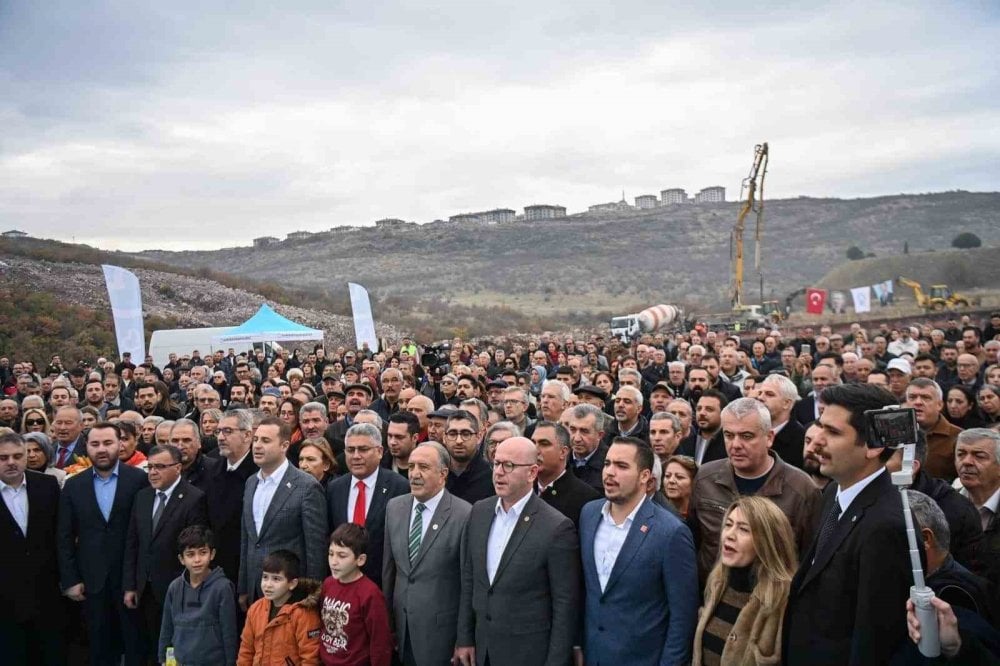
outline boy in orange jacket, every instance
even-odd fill
[[[320,666],[319,643],[322,626],[318,605],[322,590],[318,582],[299,578],[300,560],[296,554],[287,550],[275,550],[263,560],[261,588],[264,596],[249,608],[238,655],[237,666]]]

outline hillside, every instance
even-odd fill
[[[283,315],[308,326],[324,329],[328,345],[354,345],[354,330],[351,318],[321,310],[286,305],[267,300],[259,294],[226,286],[212,280],[153,270],[133,269],[139,278],[147,327],[199,327],[237,325],[253,315],[262,303],[267,302]],[[103,274],[99,266],[77,263],[40,261],[8,254],[0,254],[0,260],[6,265],[0,273],[0,292],[18,298],[20,294],[39,293],[47,295],[42,305],[50,310],[37,315],[59,321],[65,312],[72,311],[76,317],[93,317],[94,325],[102,329],[87,345],[76,341],[71,349],[74,355],[113,354],[113,336],[106,335],[111,327],[110,310]],[[14,330],[5,346],[26,355],[33,341]],[[396,339],[399,333],[393,326],[377,325],[377,334]],[[50,343],[38,352],[61,353],[59,347]]]
[[[1000,247],[986,247],[967,250],[952,250],[914,253],[881,258],[846,261],[832,270],[817,282],[817,286],[829,289],[846,289],[904,276],[926,285],[942,283],[947,284],[957,290],[974,290],[983,288],[1000,289]],[[896,287],[902,294],[912,296],[911,289]]]
[[[706,309],[728,305],[729,237],[740,204],[734,203],[674,206],[598,216],[576,215],[558,220],[512,223],[488,227],[440,222],[394,229],[352,228],[317,234],[306,240],[286,241],[264,248],[230,248],[209,252],[146,252],[136,256],[191,269],[205,268],[243,276],[266,276],[288,287],[309,288],[329,297],[349,279],[367,285],[375,299],[399,298],[419,309],[422,298],[453,305],[508,306],[517,312],[559,317],[627,308],[641,303],[674,302]],[[902,254],[906,242],[912,253],[949,247],[953,236],[962,231],[974,232],[987,245],[1000,245],[1000,193],[950,192],[924,195],[903,195],[851,200],[801,198],[766,202],[763,249],[765,292],[776,297],[817,280],[844,261],[846,249],[853,244],[881,259]],[[748,300],[756,300],[760,284],[753,270],[753,228],[751,219],[746,234]]]

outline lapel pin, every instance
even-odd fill
[[[529,522],[530,518],[531,517],[525,516],[524,518],[524,522]]]
[[[183,499],[183,494],[178,494],[178,499]]]
[[[292,487],[292,486],[291,482],[287,482],[286,485],[290,490]]]
[[[382,488],[382,493],[385,494],[387,493],[387,488]]]
[[[857,518],[857,515],[853,515],[855,516],[852,516],[852,522],[856,522]]]
[[[552,489],[552,494],[553,496],[557,495],[557,491],[554,489]]]
[[[438,525],[437,524],[433,524],[432,527],[433,530],[437,530],[438,529]]]
[[[648,532],[648,525],[644,524],[642,526],[641,524],[640,531],[644,534]]]

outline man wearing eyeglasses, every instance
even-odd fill
[[[577,631],[581,593],[579,542],[572,521],[531,492],[538,473],[538,450],[531,440],[521,437],[505,439],[497,448],[493,464],[493,480],[498,495],[475,503],[467,527],[461,603],[459,614],[456,656],[462,666],[515,664],[521,666],[569,663]]]
[[[480,453],[478,436],[480,428],[479,420],[470,412],[463,410],[457,410],[448,417],[445,427],[443,442],[451,457],[450,469],[446,485],[449,492],[471,504],[494,495],[494,489],[491,471],[489,465]]]
[[[131,609],[139,609],[143,634],[144,654],[151,659],[155,658],[164,601],[169,584],[184,570],[176,556],[177,538],[184,528],[195,524],[208,525],[206,495],[181,476],[181,451],[177,448],[169,445],[152,447],[147,458],[147,469],[150,486],[139,491],[133,504],[128,530],[123,570],[124,605]]]

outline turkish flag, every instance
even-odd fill
[[[827,291],[823,289],[812,288],[808,288],[806,292],[806,312],[813,314],[823,314],[827,295]]]

